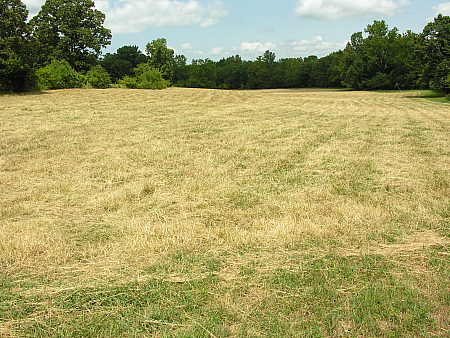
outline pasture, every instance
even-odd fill
[[[161,91],[112,89],[102,90],[62,90],[33,94],[0,96],[0,337],[304,337],[449,336],[450,284],[450,105],[421,98],[418,91],[384,93],[320,90],[223,91],[173,88]]]

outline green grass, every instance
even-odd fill
[[[378,337],[427,336],[438,329],[437,319],[432,314],[442,306],[450,306],[450,301],[446,289],[449,285],[447,276],[449,264],[444,258],[442,248],[424,252],[426,259],[425,268],[429,269],[428,281],[442,282],[442,289],[431,297],[421,287],[424,282],[420,280],[400,262],[393,261],[382,256],[347,257],[332,255],[321,257],[299,257],[295,269],[278,268],[271,272],[259,273],[251,266],[244,266],[240,277],[225,284],[214,272],[218,269],[215,262],[212,269],[206,265],[207,274],[201,278],[181,281],[150,280],[119,285],[76,289],[58,292],[49,298],[42,296],[20,296],[12,292],[10,282],[3,280],[2,290],[5,294],[1,300],[6,305],[0,313],[3,320],[27,318],[31,320],[20,322],[16,328],[29,337],[52,337],[149,336],[154,335],[171,337],[250,336],[308,336],[321,337],[349,335],[353,336]],[[198,266],[198,258],[180,253],[173,258],[176,263]]]
[[[442,103],[450,103],[450,96],[449,96],[437,91],[427,90],[425,91],[421,91],[417,98],[422,98],[427,99],[433,102]]]

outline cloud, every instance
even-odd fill
[[[206,27],[217,24],[220,20],[222,18],[228,15],[228,11],[226,9],[224,5],[221,1],[216,1],[207,5],[206,13],[205,17],[200,24],[201,27]]]
[[[184,50],[189,50],[193,49],[193,47],[191,43],[187,42],[182,44],[181,45],[181,49]]]
[[[203,27],[207,27],[218,23],[222,17],[226,16],[227,12],[222,2],[218,1],[213,2],[205,6],[196,0],[181,1],[177,0],[122,0],[118,4],[113,6],[109,5],[106,11],[107,19],[106,25],[115,33],[132,33],[141,32],[150,27],[179,26],[197,25]]]
[[[276,48],[276,44],[275,44],[271,42],[242,42],[240,45],[239,50],[243,52],[264,52],[267,50],[272,50]]]
[[[302,40],[294,41],[290,42],[286,47],[285,45],[285,50],[291,50],[291,54],[303,56],[315,55],[320,57],[328,54],[332,52],[337,50],[342,49],[347,45],[347,41],[337,42],[330,42],[324,41],[321,36],[316,36],[311,39],[307,40]]]
[[[264,41],[242,42],[237,46],[230,48],[219,47],[206,50],[201,50],[187,49],[182,47],[184,54],[189,58],[193,58],[198,57],[216,59],[216,60],[233,55],[239,54],[245,59],[254,59],[258,56],[260,56],[267,50],[274,51],[278,58],[299,57],[304,57],[314,55],[321,57],[329,54],[332,52],[345,48],[348,41],[334,42],[325,41],[321,36],[316,36],[309,39],[277,42]]]
[[[385,15],[390,16],[395,14],[397,10],[409,4],[409,0],[298,0],[296,10],[296,14],[299,16],[323,20],[331,20],[345,17],[371,15]]]
[[[212,48],[211,50],[211,54],[214,55],[220,55],[223,51],[224,49],[220,47],[215,47],[217,48]]]
[[[448,2],[439,4],[438,5],[433,7],[433,10],[435,10],[436,14],[449,15],[450,15],[450,2]]]
[[[242,42],[238,48],[232,48],[233,52],[241,53],[247,57],[255,57],[260,55],[267,50],[275,52],[278,57],[303,57],[311,55],[315,55],[321,57],[338,50],[343,49],[346,45],[348,41],[336,42],[330,42],[326,41],[320,36],[316,36],[309,39],[286,41],[278,43],[270,42]]]
[[[228,14],[223,2],[219,0],[210,1],[205,5],[198,0],[122,0],[118,1],[106,0],[95,0],[96,8],[102,11],[106,14],[106,21],[105,25],[115,33],[135,33],[144,31],[150,27],[177,26],[183,26],[196,25],[202,27],[208,27],[217,23]],[[32,15],[35,15],[45,0],[24,0]]]
[[[188,59],[203,58],[208,58],[217,60],[234,55],[239,54],[243,59],[252,60],[261,55],[267,50],[274,52],[278,58],[306,57],[312,55],[320,57],[326,56],[332,52],[344,49],[348,41],[332,42],[327,41],[321,36],[316,36],[309,39],[284,41],[275,43],[268,41],[264,41],[242,42],[237,46],[229,48],[219,47],[202,50],[197,50],[189,43],[180,44],[182,52]]]

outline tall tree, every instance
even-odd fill
[[[225,89],[239,89],[244,88],[248,80],[248,77],[245,63],[239,55],[237,55],[222,59],[217,63],[217,83],[218,87]]]
[[[292,88],[297,87],[299,70],[302,63],[302,59],[298,58],[285,58],[287,59],[282,59],[278,61],[274,74],[274,78],[273,85],[279,88]]]
[[[21,0],[0,0],[0,91],[22,91],[28,89],[32,86],[32,56],[30,52],[29,31],[29,27],[26,22],[28,14],[26,7]]]
[[[450,16],[440,15],[425,27],[421,36],[422,47],[419,53],[419,56],[424,65],[424,69],[423,76],[426,82],[429,82],[431,88],[441,90],[447,93],[450,93],[450,84],[449,80],[450,72]]]
[[[365,31],[366,37],[361,32],[353,34],[350,42],[344,52],[342,60],[342,76],[346,85],[357,89],[401,89],[407,87],[405,80],[401,75],[411,72],[410,68],[411,64],[407,62],[408,55],[414,55],[414,44],[412,44],[402,37],[397,28],[390,29],[384,21],[374,21],[373,24],[367,26]]]
[[[174,50],[167,47],[167,39],[161,38],[151,42],[147,44],[146,49],[146,53],[148,57],[148,61],[149,65],[158,70],[162,73],[165,79],[173,82],[174,79],[175,65],[174,55],[175,56]]]
[[[174,64],[175,68],[174,73],[174,77],[173,81],[174,83],[178,83],[182,82],[186,80],[188,76],[187,67],[187,58],[183,55],[176,55],[174,58]]]
[[[88,69],[95,64],[102,48],[110,44],[111,36],[110,30],[104,27],[105,15],[100,11],[95,8],[94,0],[46,0],[39,13],[30,21],[33,28],[33,34],[38,44],[41,57],[39,61],[40,64],[48,63],[50,59],[54,58],[67,60],[76,70],[83,71]]]

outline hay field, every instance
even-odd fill
[[[49,91],[39,94],[0,96],[0,337],[304,337],[449,336],[450,260],[450,105],[422,99],[419,92],[394,92],[390,93],[314,90],[221,91],[171,88],[163,91],[127,90],[122,89]]]

